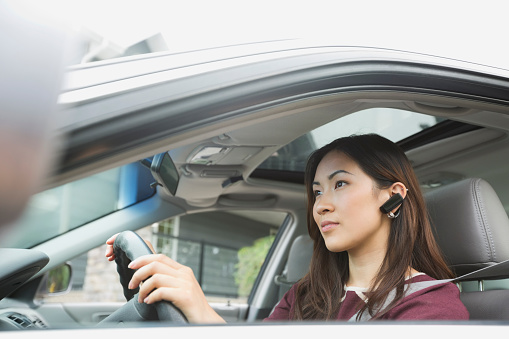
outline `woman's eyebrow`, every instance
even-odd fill
[[[329,175],[328,179],[330,180],[336,175],[340,173],[344,173],[348,174],[353,175],[353,174],[345,170],[338,170],[334,172]],[[316,181],[315,181],[311,184],[314,185],[320,185],[320,183]]]
[[[334,172],[329,175],[328,179],[330,180],[336,175],[340,173],[344,173],[348,174],[353,175],[353,174],[345,170],[338,170]]]

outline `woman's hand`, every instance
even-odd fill
[[[161,254],[154,254],[140,257],[130,263],[128,267],[132,269],[137,270],[131,280],[128,287],[134,289],[139,286],[139,303],[144,302],[150,304],[163,300],[170,301],[184,313],[190,323],[222,323],[226,322],[210,307],[199,284],[190,268],[180,264],[166,256]],[[111,237],[106,241],[107,247],[105,255],[109,261],[115,260],[113,249],[113,245],[118,233]],[[151,243],[145,240],[150,249],[155,252]]]
[[[113,245],[115,240],[119,233],[117,233],[109,238],[106,242],[107,247],[106,250],[105,255],[109,261],[114,261],[115,259],[115,257],[113,249]],[[155,251],[152,245],[149,241],[145,240],[144,240],[151,250],[151,251],[155,253]]]
[[[109,238],[106,242],[107,247],[106,250],[105,256],[107,257],[108,261],[114,261],[115,259],[113,248],[113,245],[115,240],[119,233],[117,233]]]
[[[137,270],[130,282],[128,288],[133,289],[139,286],[139,303],[144,302],[150,304],[163,300],[170,301],[184,313],[190,323],[223,323],[225,322],[209,305],[200,286],[195,277],[192,270],[188,267],[180,264],[165,255],[159,254],[141,256],[130,263],[128,267]]]

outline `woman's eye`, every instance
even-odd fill
[[[338,181],[337,183],[336,181],[335,188],[339,188],[344,186],[346,183],[347,182],[342,181]]]
[[[320,196],[318,195],[321,195],[321,191],[317,190],[315,190],[313,191],[314,197]]]

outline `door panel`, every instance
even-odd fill
[[[233,304],[215,303],[211,303],[212,308],[228,323],[243,321],[247,312],[248,306],[247,304]]]
[[[51,327],[57,327],[61,326],[65,327],[75,325],[93,326],[98,324],[103,319],[123,305],[123,303],[47,303],[38,308],[38,312],[48,321]]]

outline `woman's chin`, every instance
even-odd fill
[[[335,242],[328,241],[330,242],[325,241],[326,248],[331,252],[337,253],[340,252],[346,251],[346,249],[342,245]]]

